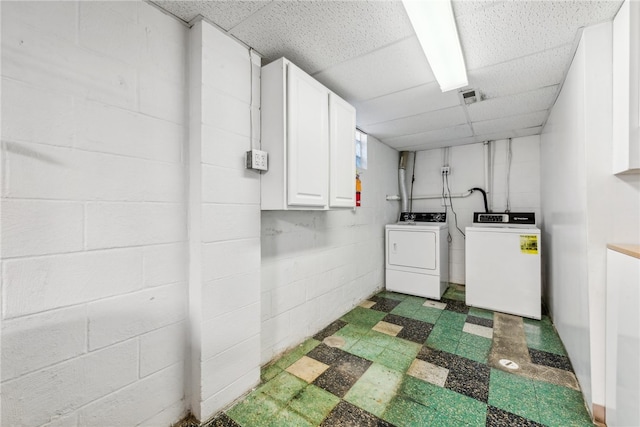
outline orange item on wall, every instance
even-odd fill
[[[358,174],[356,176],[356,207],[361,206],[361,181]]]

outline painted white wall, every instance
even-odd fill
[[[362,188],[362,206],[352,209],[325,211],[263,211],[261,232],[262,240],[262,297],[261,362],[266,363],[276,355],[311,336],[383,286],[384,282],[384,225],[396,221],[399,213],[399,203],[386,201],[385,196],[398,193],[397,169],[399,152],[368,136],[368,169],[361,172]]]
[[[184,382],[186,296],[186,211],[184,187],[186,27],[143,2],[2,2],[2,145],[4,159],[2,181],[2,320],[2,425],[40,426],[52,422],[61,425],[168,425],[185,415]]]
[[[550,310],[557,328],[570,356],[588,403],[605,405],[605,343],[606,243],[638,243],[640,239],[640,175],[612,175],[612,30],[610,22],[585,29],[569,73],[542,135],[542,199],[545,254],[544,261]]]
[[[482,143],[450,147],[447,159],[444,148],[416,152],[414,196],[442,194],[442,184],[441,166],[448,164],[450,168],[450,174],[448,178],[451,194],[461,194],[474,187],[484,188],[488,194],[489,208],[496,212],[503,212],[506,208],[507,140],[491,141],[490,157],[492,166],[489,171],[489,189],[485,188],[484,149]],[[509,198],[511,211],[535,212],[537,222],[540,220],[540,143],[539,136],[512,138],[512,154]],[[456,229],[454,213],[447,207],[449,229],[452,239],[450,246],[450,282],[465,284],[465,251],[464,236]],[[473,213],[485,211],[481,192],[474,192],[471,196],[464,198],[453,198],[453,208],[457,215],[457,225],[463,233],[466,227],[472,225]],[[413,212],[445,212],[441,199],[413,200]],[[407,187],[410,192],[413,166],[413,159],[411,159],[407,171]]]
[[[260,58],[210,24],[200,20],[190,29],[190,88],[189,188],[190,234],[189,315],[191,322],[191,408],[195,416],[204,421],[223,408],[259,382],[260,364],[260,174],[244,167],[245,152],[259,143],[259,98]]]

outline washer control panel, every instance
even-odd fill
[[[400,222],[405,222],[428,223],[442,223],[446,222],[446,213],[442,212],[401,212]]]
[[[531,212],[519,213],[510,212],[500,213],[481,213],[475,212],[473,218],[473,222],[477,224],[490,225],[492,224],[505,226],[522,225],[535,225],[535,213]]]

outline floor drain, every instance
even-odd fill
[[[501,365],[506,368],[511,370],[515,370],[519,369],[519,365],[517,363],[507,359],[500,359],[499,361],[500,365]]]

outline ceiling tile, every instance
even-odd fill
[[[236,25],[259,10],[269,5],[269,1],[178,1],[152,0],[152,2],[173,14],[188,23],[198,15],[202,15],[215,24],[228,31]]]
[[[536,112],[514,116],[498,118],[498,119],[475,122],[472,123],[475,135],[477,136],[488,135],[499,132],[508,131],[514,131],[518,129],[533,127],[542,125],[548,116],[549,111],[545,110]]]
[[[457,24],[468,70],[470,70],[505,61],[556,47],[563,44],[572,43],[580,27],[610,19],[619,8],[621,2],[617,1],[507,1],[496,3],[492,5],[458,17]]]
[[[439,143],[473,136],[470,126],[467,123],[450,128],[442,129],[410,135],[383,139],[381,141],[390,146],[399,150],[413,148],[420,146],[428,146],[432,143]]]
[[[572,48],[570,43],[554,49],[509,61],[496,65],[474,70],[468,71],[469,86],[480,91],[485,99],[494,98],[559,84],[563,81],[565,71],[572,60],[571,54]]]
[[[284,1],[277,2],[253,15],[231,30],[231,34],[255,49],[268,59],[273,61],[283,55],[310,74],[323,70],[352,58],[357,57],[414,34],[413,30],[401,2],[397,1]]]
[[[471,104],[466,107],[472,122],[476,122],[489,120],[539,111],[548,109],[553,105],[559,86],[555,85],[532,91],[496,98],[489,99]]]
[[[435,81],[433,74],[420,45],[416,37],[412,36],[359,57],[340,63],[314,75],[316,79],[343,97],[352,101],[362,101]]]
[[[463,106],[457,106],[449,108],[416,115],[367,126],[367,133],[372,134],[379,139],[382,139],[394,136],[409,135],[445,128],[450,128],[456,125],[467,123]]]
[[[366,101],[362,102],[353,102],[357,112],[357,123],[363,130],[368,125],[383,122],[408,116],[455,106],[460,105],[460,100],[456,91],[441,92],[439,85],[435,82],[393,93]]]

